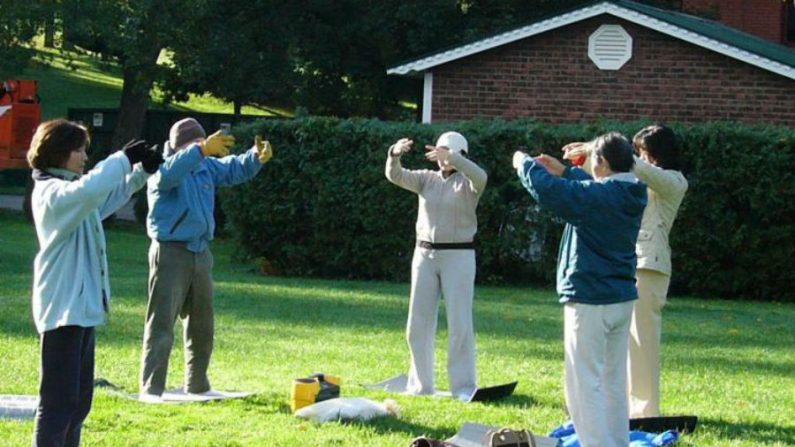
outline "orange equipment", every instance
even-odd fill
[[[26,156],[33,134],[41,121],[41,106],[37,92],[38,88],[37,81],[29,80],[8,80],[0,84],[0,170],[9,168],[16,169],[28,167]]]

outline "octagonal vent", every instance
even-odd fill
[[[619,70],[625,63],[631,59],[632,53],[632,37],[619,25],[602,25],[589,37],[589,46],[588,51],[589,57],[596,65],[600,70]]]

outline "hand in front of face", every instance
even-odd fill
[[[406,138],[402,138],[390,147],[390,155],[399,157],[412,149],[413,144],[413,140]]]
[[[426,151],[425,158],[432,162],[438,162],[441,166],[445,167],[450,165],[450,152],[448,148],[444,147],[438,147],[430,145],[425,146]]]
[[[574,166],[581,166],[589,155],[592,147],[587,143],[583,142],[574,142],[566,145],[562,150],[564,154],[562,159],[570,160]]]
[[[551,174],[557,176],[561,176],[565,170],[565,165],[557,159],[546,154],[542,154],[535,158],[536,163],[541,165]]]

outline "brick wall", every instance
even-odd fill
[[[780,0],[684,0],[682,8],[685,12],[708,17],[722,22],[730,26],[761,37],[776,43],[784,43],[784,31],[785,3]]]
[[[795,81],[620,19],[605,15],[561,28],[434,68],[432,122],[454,121],[483,117],[533,117],[546,122],[574,122],[601,119],[634,120],[644,118],[668,122],[676,121],[689,122],[712,120],[776,123],[795,126]],[[604,23],[621,25],[633,38],[633,58],[618,71],[601,71],[587,56],[588,36]]]

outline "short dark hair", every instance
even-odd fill
[[[634,165],[633,148],[625,136],[617,132],[610,132],[596,138],[593,142],[593,149],[596,156],[602,158],[608,162],[610,169],[614,172],[627,172],[631,171]]]
[[[679,159],[681,148],[680,140],[672,129],[666,126],[658,124],[654,124],[644,128],[637,132],[633,138],[633,145],[638,151],[642,150],[646,151],[655,162],[658,167],[665,169],[679,169],[680,163]]]
[[[28,164],[33,168],[40,170],[63,167],[72,152],[80,149],[90,143],[90,139],[87,129],[78,123],[62,119],[57,119],[41,123],[37,128],[32,138],[27,155]]]

